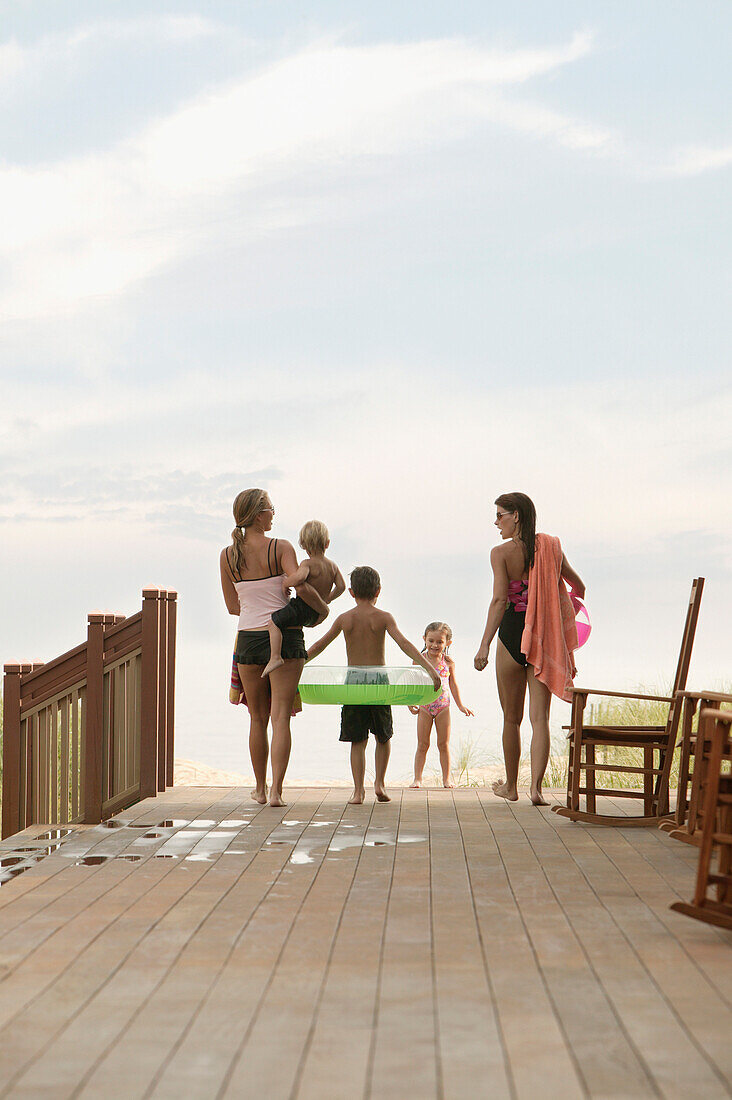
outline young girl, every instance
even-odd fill
[[[438,672],[442,686],[440,694],[434,702],[417,707],[409,707],[410,711],[418,716],[417,729],[418,744],[415,756],[413,788],[420,788],[433,723],[437,732],[437,741],[444,788],[453,787],[450,772],[449,738],[450,732],[450,695],[451,693],[459,710],[466,716],[473,716],[473,712],[462,704],[455,676],[455,666],[447,651],[452,641],[452,630],[445,622],[431,622],[426,628],[424,634],[425,647],[423,652]]]

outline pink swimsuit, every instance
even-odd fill
[[[441,681],[441,691],[437,698],[431,704],[423,705],[419,708],[424,711],[433,718],[450,706],[449,678],[450,672],[444,655],[443,653],[435,666]]]

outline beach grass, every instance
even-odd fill
[[[588,725],[648,725],[665,726],[668,714],[668,704],[656,700],[606,698],[587,707],[585,714]],[[453,780],[459,787],[486,786],[489,780],[485,772],[490,764],[496,765],[500,761],[483,750],[479,738],[470,737],[459,740],[453,752]],[[548,789],[561,789],[567,787],[569,754],[567,737],[553,737],[544,785]],[[596,752],[597,763],[643,767],[643,749],[616,747],[597,747]],[[596,773],[599,782],[627,789],[643,789],[643,776],[637,773],[600,772]],[[640,685],[634,690],[640,694],[669,695],[670,685],[656,685]],[[519,771],[519,786],[529,785],[530,759],[527,751],[522,756]],[[677,747],[672,763],[670,785],[673,790],[678,784],[680,751]],[[732,682],[726,682],[713,690],[732,695]],[[723,709],[732,709],[732,705],[722,704]],[[697,728],[697,715],[692,728]]]

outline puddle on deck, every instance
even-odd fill
[[[186,863],[213,863],[222,856],[252,857],[257,847],[243,848],[235,844],[238,834],[251,824],[253,818],[199,819],[166,818],[156,823],[141,824],[122,819],[109,819],[89,832],[127,829],[135,833],[132,851],[92,853],[95,842],[89,834],[90,845],[83,846],[84,833],[61,827],[48,829],[24,846],[5,853],[0,858],[0,885],[34,866],[61,846],[67,837],[74,837],[82,844],[73,844],[61,854],[74,861],[76,866],[98,866],[111,860],[138,862],[146,858],[180,860]],[[397,833],[377,828],[364,831],[355,823],[332,820],[318,821],[283,818],[261,844],[262,851],[272,848],[290,848],[289,865],[304,866],[351,848],[393,847],[403,844],[427,842],[423,834]],[[335,832],[320,839],[315,831],[335,828]],[[134,847],[140,845],[147,850],[142,854],[134,854]],[[293,829],[300,829],[300,835],[293,834]]]
[[[4,885],[29,869],[29,866],[19,866],[9,870],[0,875],[0,886]]]

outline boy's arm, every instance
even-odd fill
[[[305,582],[309,576],[310,566],[304,561],[293,573],[284,576],[282,582],[283,589],[295,587]]]
[[[460,712],[468,716],[474,716],[474,713],[463,705],[460,694],[455,675],[455,668],[453,660],[447,657],[447,661],[449,672],[449,683],[450,691]]]
[[[345,581],[339,568],[335,566],[335,571],[332,585],[332,589],[326,600],[327,603],[331,603],[341,595],[342,595],[345,590]]]
[[[333,623],[328,632],[320,639],[311,645],[307,652],[307,660],[309,661],[318,656],[342,631],[342,616],[339,616]]]
[[[419,664],[429,674],[432,679],[435,690],[440,690],[441,684],[440,677],[436,670],[411,642],[401,633],[392,615],[385,613],[385,627],[390,636],[404,653],[411,658],[415,664]]]

